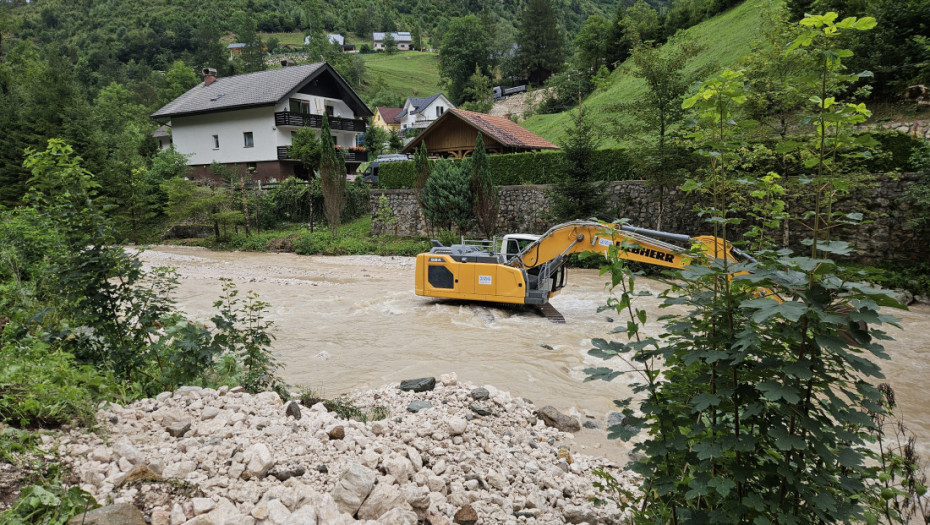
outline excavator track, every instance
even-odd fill
[[[536,307],[541,315],[547,318],[551,323],[565,324],[565,320],[564,316],[549,303],[545,303]]]

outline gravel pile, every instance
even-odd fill
[[[215,390],[189,386],[123,407],[113,405],[97,413],[102,430],[96,434],[74,430],[59,439],[61,453],[82,487],[103,504],[132,503],[152,525],[382,523],[386,524],[517,523],[620,523],[625,515],[614,503],[596,507],[589,499],[597,494],[592,469],[607,467],[628,489],[635,490],[635,481],[606,460],[573,453],[567,445],[572,436],[546,424],[577,426],[577,419],[537,409],[529,402],[498,389],[458,383],[453,373],[437,381],[431,379],[395,384],[349,396],[353,404],[371,414],[376,406],[387,418],[366,423],[343,419],[319,403],[307,408],[294,401],[286,403],[274,392],[249,395],[238,388]]]

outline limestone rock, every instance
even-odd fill
[[[191,428],[191,424],[190,420],[186,420],[188,421],[183,421],[174,423],[170,425],[166,428],[167,432],[173,437],[183,437]]]
[[[385,513],[392,509],[406,507],[408,506],[400,490],[397,486],[384,483],[379,483],[373,489],[358,510],[357,515],[359,519],[372,520],[378,520]]]
[[[467,421],[459,417],[453,417],[448,419],[447,424],[450,434],[454,436],[463,434],[467,427]]]
[[[332,497],[340,511],[354,516],[374,487],[376,476],[374,471],[357,463],[353,463],[344,471],[332,492]]]
[[[274,466],[275,460],[267,446],[263,443],[256,443],[249,448],[244,455],[244,459],[245,469],[242,476],[246,478],[261,478]]]

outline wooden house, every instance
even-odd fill
[[[507,118],[457,109],[449,109],[406,145],[400,153],[413,153],[419,149],[421,143],[425,143],[429,156],[448,158],[461,158],[470,156],[474,151],[478,133],[482,134],[486,151],[492,154],[515,153],[534,151],[560,149],[556,145],[529,131]]]

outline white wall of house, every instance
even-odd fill
[[[443,113],[454,106],[444,95],[439,97],[430,104],[422,111],[416,114],[410,114],[410,104],[409,100],[405,102],[405,108],[409,112],[400,121],[401,129],[421,127],[425,127],[438,118]]]
[[[211,113],[199,115],[173,117],[172,122],[172,134],[175,150],[189,156],[188,164],[195,165],[217,163],[244,163],[277,160],[278,133],[274,129],[274,111],[272,107],[268,107]],[[244,136],[248,132],[252,132],[253,147],[246,147]],[[219,147],[215,147],[213,136],[217,138]]]
[[[277,147],[291,145],[292,132],[300,127],[285,126],[275,127],[274,112],[289,111],[289,99],[277,105],[189,116],[180,116],[172,118],[172,137],[175,150],[189,156],[188,165],[201,165],[214,163],[246,163],[278,160]],[[332,106],[334,117],[355,118],[354,114],[347,104],[341,100],[298,94],[291,98],[309,99],[311,113],[321,115],[325,113],[325,106]],[[355,145],[356,132],[331,130],[337,144],[347,148]],[[252,133],[252,147],[246,146],[245,133]],[[220,147],[215,147],[214,136]]]

